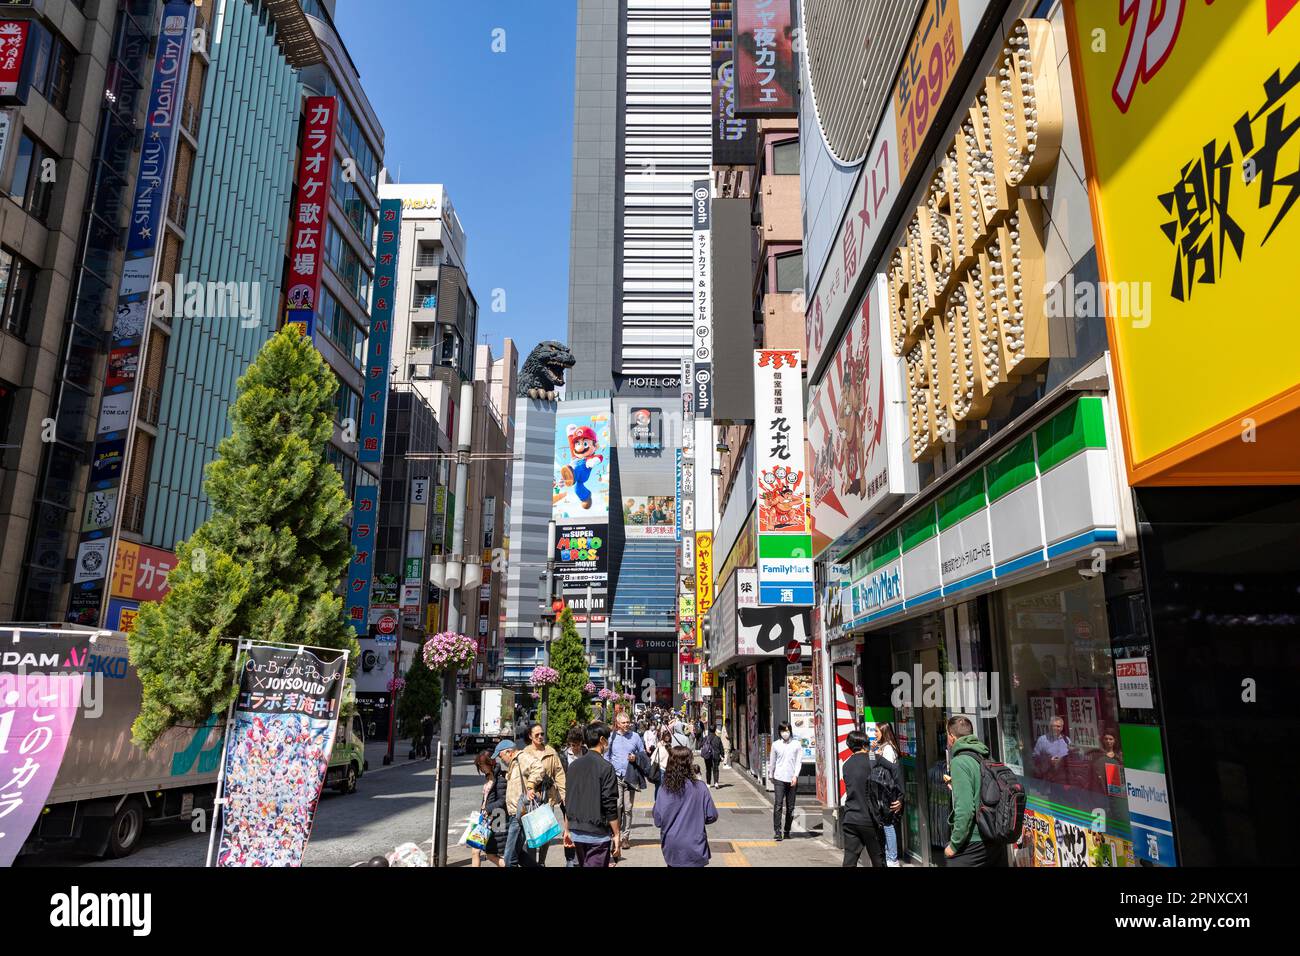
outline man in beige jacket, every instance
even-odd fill
[[[525,867],[544,866],[548,845],[542,846],[535,852],[527,847],[521,820],[533,799],[551,803],[559,822],[567,829],[562,807],[565,796],[565,774],[563,765],[557,752],[546,744],[542,724],[534,722],[527,727],[528,744],[516,754],[507,779],[507,806],[512,812],[509,822],[506,852],[507,865],[517,865]]]

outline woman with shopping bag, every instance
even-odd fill
[[[475,767],[485,778],[481,805],[478,811],[470,817],[462,842],[471,848],[472,867],[481,867],[484,856],[492,866],[505,867],[497,835],[492,829],[491,818],[496,787],[495,759],[491,751],[483,750],[475,758]]]
[[[521,867],[544,866],[548,844],[564,834],[563,802],[565,795],[565,772],[559,756],[546,742],[541,724],[534,722],[528,726],[528,745],[518,752],[512,766],[507,789],[507,805],[512,811],[507,839],[507,860],[516,860]]]

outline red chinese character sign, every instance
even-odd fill
[[[7,100],[16,96],[21,76],[30,28],[30,21],[21,20],[0,21],[0,99]]]
[[[293,231],[289,252],[290,258],[286,297],[287,307],[286,322],[297,325],[305,334],[311,334],[318,305],[332,171],[334,138],[339,104],[335,97],[309,97],[306,101],[303,138],[297,175],[298,189],[293,214]]]

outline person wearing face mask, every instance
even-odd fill
[[[783,722],[778,725],[779,739],[773,742],[768,763],[768,776],[774,781],[774,794],[773,815],[774,837],[778,842],[791,836],[798,776],[802,766],[803,750],[801,742],[793,738],[791,724]],[[784,827],[780,824],[783,804],[785,810]]]

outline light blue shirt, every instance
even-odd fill
[[[605,755],[606,759],[613,767],[619,779],[625,777],[628,764],[627,756],[634,752],[646,753],[645,747],[640,735],[629,730],[626,734],[614,733]]]

